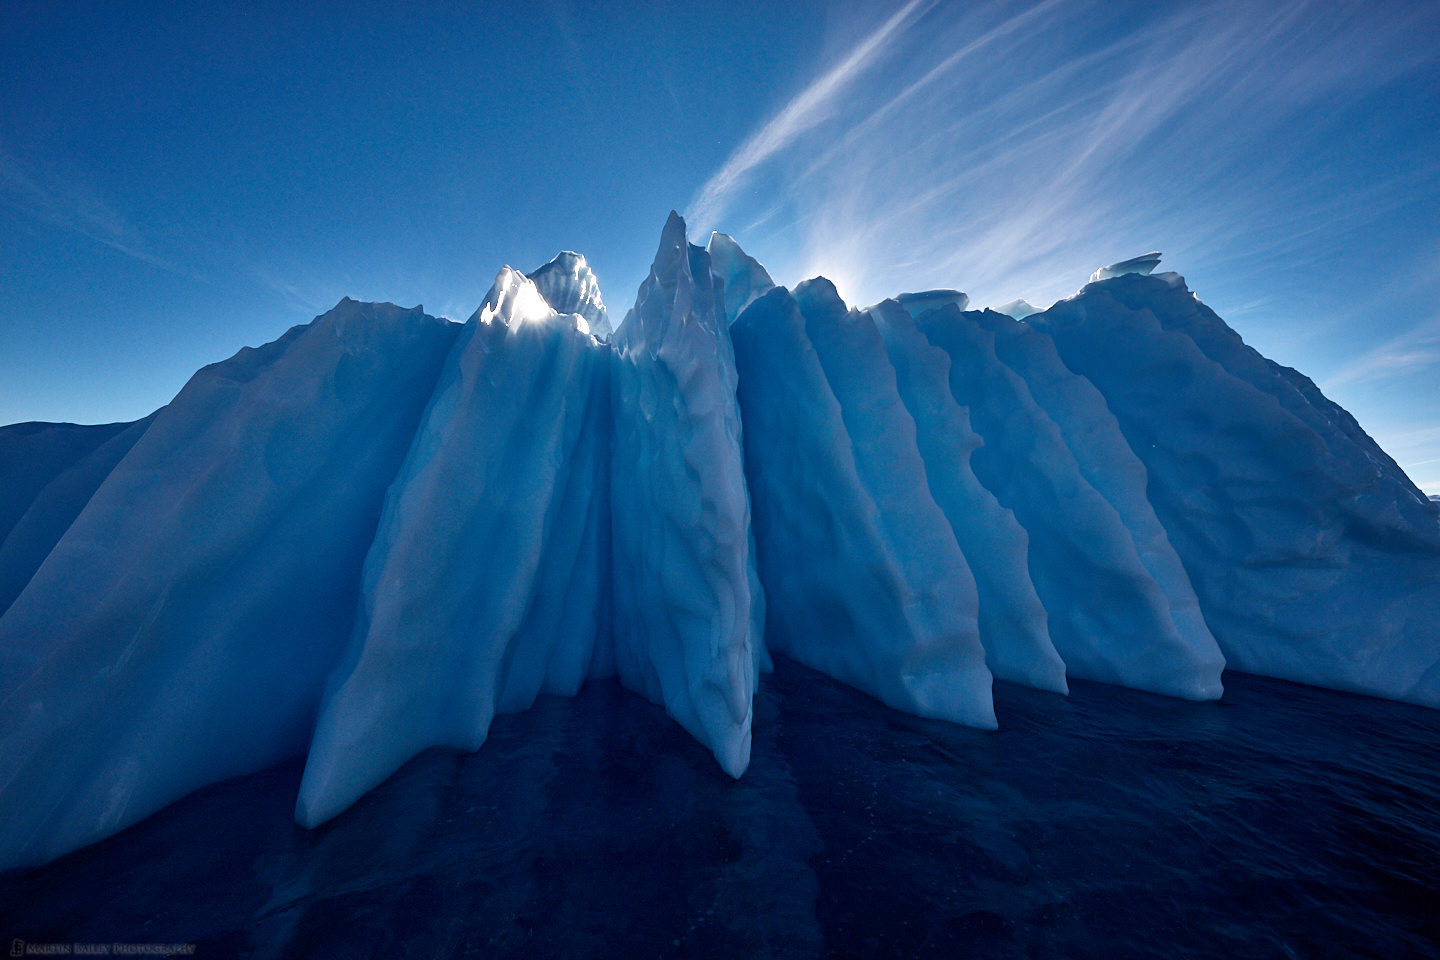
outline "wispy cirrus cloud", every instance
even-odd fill
[[[1440,364],[1440,315],[1436,315],[1363,353],[1343,365],[1320,384],[1323,391],[1332,392],[1348,386],[1386,378],[1407,375]]]
[[[693,226],[699,231],[712,225],[727,208],[734,192],[750,171],[792,145],[800,135],[825,120],[836,97],[878,59],[902,28],[913,19],[917,12],[933,4],[934,0],[909,0],[845,55],[841,62],[811,83],[742,143],[700,189],[688,207]]]
[[[0,201],[29,217],[84,237],[136,260],[167,271],[195,279],[205,279],[196,272],[157,254],[139,229],[100,196],[99,192],[82,181],[35,173],[6,151],[0,148]]]
[[[1022,296],[1043,305],[1074,292],[1097,266],[1154,249],[1265,354],[1323,377],[1323,389],[1390,437],[1434,402],[1433,382],[1440,381],[1440,258],[1440,135],[1430,117],[1440,99],[1440,7],[1389,0],[1312,0],[1116,3],[1088,0],[907,5],[879,14],[857,0],[847,19],[870,16],[872,25],[838,62],[757,126],[697,193],[689,208],[693,225],[731,231],[784,284],[824,273],[851,303],[866,304],[905,290],[958,286],[983,306]],[[1440,456],[1440,438],[1405,439],[1396,459],[1419,466]]]
[[[1022,295],[1044,302],[1071,292],[1097,264],[1158,246],[1191,260],[1225,257],[1239,266],[1270,254],[1281,241],[1304,248],[1293,256],[1314,256],[1315,236],[1329,224],[1316,202],[1340,206],[1345,217],[1378,217],[1408,196],[1400,181],[1379,192],[1371,182],[1346,182],[1338,167],[1315,160],[1327,129],[1344,122],[1344,112],[1403,72],[1434,61],[1434,52],[1414,42],[1414,15],[1404,9],[1307,2],[1117,5],[1079,0],[1045,0],[1017,9],[1007,2],[899,8],[863,38],[840,62],[758,126],[699,191],[688,209],[697,226],[728,227],[782,276],[829,274],[853,300],[869,301],[905,288],[960,285],[984,303]]]

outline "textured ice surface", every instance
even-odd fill
[[[695,247],[672,215],[634,309],[611,340],[598,285],[582,257],[565,252],[527,278],[506,267],[478,313],[464,327],[387,304],[343,303],[311,324],[199,372],[172,403],[142,422],[94,427],[29,423],[0,429],[0,866],[37,863],[118,830],[195,788],[288,758],[306,758],[295,816],[306,825],[329,819],[428,746],[479,747],[494,717],[608,675],[659,704],[737,777],[747,765],[766,627],[776,647],[906,711],[992,727],[991,675],[1055,692],[1081,677],[1199,700],[1219,696],[1221,666],[1440,707],[1440,514],[1353,420],[1300,374],[1259,357],[1171,273],[1151,274],[1157,254],[1116,265],[1074,297],[1025,318],[969,310],[957,290],[908,295],[851,311],[823,278],[785,291],[726,235]]]
[[[1202,664],[1205,676],[1214,675],[1216,695],[1223,658],[1202,617],[1194,590],[1147,497],[1147,476],[1143,464],[1130,449],[1120,428],[1094,384],[1069,370],[1060,359],[1052,340],[1029,325],[990,311],[966,314],[994,335],[995,355],[1023,379],[1031,396],[1059,428],[1084,479],[1112,507],[1127,530],[1147,574],[1162,593],[1172,621],[1192,661]],[[1195,693],[1205,697],[1203,679]]]
[[[977,628],[975,583],[942,513],[930,495],[915,439],[915,425],[902,403],[881,339],[869,315],[848,312],[828,280],[801,283],[794,296],[778,287],[747,308],[733,326],[744,416],[746,462],[754,495],[756,538],[768,607],[768,642],[776,649],[909,712],[993,728],[989,672]]]
[[[1178,632],[1165,594],[1148,571],[1122,515],[1087,480],[1059,425],[1035,399],[1024,378],[997,357],[995,334],[971,315],[950,306],[921,316],[918,326],[927,339],[950,355],[950,391],[958,403],[969,408],[972,422],[985,443],[971,456],[977,476],[1020,521],[1029,535],[1029,569],[1049,616],[1049,634],[1070,675],[1190,698],[1218,698],[1222,665],[1211,640],[1208,646]],[[1143,487],[1126,495],[1144,496]]]
[[[622,683],[657,703],[714,753],[724,769],[737,778],[749,763],[753,698],[761,655],[764,610],[751,542],[749,494],[745,483],[734,355],[720,294],[724,284],[711,274],[709,254],[687,242],[684,220],[671,213],[650,273],[617,333],[612,490],[615,668]]]
[[[530,273],[529,277],[547,303],[557,312],[563,314],[577,314],[583,317],[590,333],[602,340],[608,340],[613,333],[597,279],[583,256],[572,251],[562,251],[548,263]]]
[[[1029,537],[1010,510],[1002,506],[974,473],[970,458],[982,442],[971,426],[968,410],[958,404],[949,389],[950,357],[924,339],[908,312],[889,300],[870,309],[895,372],[900,394],[916,426],[916,441],[929,491],[943,511],[951,531],[974,576],[978,593],[977,623],[989,667],[996,677],[1058,692],[1066,692],[1065,667],[1049,637],[1048,617],[1028,572]]]
[[[331,682],[312,742],[297,807],[297,820],[308,827],[331,818],[421,750],[437,745],[475,750],[483,743],[495,713],[526,709],[540,692],[574,694],[586,677],[608,608],[607,449],[609,352],[586,332],[584,317],[552,311],[530,280],[508,268],[502,270],[484,303],[459,334],[405,462],[391,486],[377,533],[366,560],[357,623],[349,652]]]
[[[1172,275],[1119,277],[1091,286],[1031,321],[1052,337],[1067,367],[1094,382],[1147,471],[1149,496],[1194,585],[1207,621],[1233,669],[1440,706],[1440,527],[1434,507],[1347,413],[1327,399],[1305,376],[1260,357]]]
[[[110,471],[0,622],[0,864],[41,861],[110,834],[200,786],[304,753],[325,679],[351,630],[361,567],[389,481],[404,456],[456,328],[415,310],[346,301],[312,323],[198,372]]]

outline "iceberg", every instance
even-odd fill
[[[952,306],[923,315],[917,323],[922,334],[950,358],[949,388],[956,402],[967,408],[983,443],[971,457],[977,477],[1017,518],[1029,534],[1029,571],[1049,616],[1049,634],[1071,676],[1195,699],[1218,698],[1222,663],[1213,643],[1179,633],[1166,596],[1147,568],[1124,516],[1087,480],[1062,427],[1035,398],[1027,381],[997,355],[997,336],[975,317]],[[1143,487],[1125,494],[1143,498]]]
[[[996,678],[1066,694],[1066,668],[1049,636],[1048,616],[1028,571],[1029,536],[1012,511],[1002,505],[976,476],[971,458],[983,442],[972,426],[968,409],[957,403],[949,388],[950,357],[923,337],[910,314],[893,301],[885,301],[869,311],[883,339],[905,407],[916,423],[916,444],[924,466],[923,475],[975,579],[978,599],[977,624],[988,667]]]
[[[1435,508],[1351,416],[1326,398],[1308,378],[1261,357],[1173,276],[1124,275],[1090,286],[1031,321],[1051,339],[1067,367],[1095,384],[1146,472],[1148,496],[1195,588],[1201,609],[1231,668],[1247,672],[1440,707],[1440,525]]]
[[[745,455],[755,506],[755,532],[768,608],[767,645],[908,712],[991,728],[996,724],[990,693],[991,678],[977,631],[975,582],[940,510],[928,492],[912,420],[903,405],[877,329],[868,314],[849,313],[828,280],[803,282],[793,294],[777,287],[745,310],[733,326],[745,436]]]
[[[786,289],[724,233],[697,247],[672,212],[634,306],[613,330],[596,279],[582,256],[567,251],[526,276],[506,266],[465,325],[394,306],[350,301],[266,344],[200,370],[170,404],[134,424],[0,426],[0,869],[40,863],[114,833],[199,787],[291,759],[305,762],[294,817],[312,827],[341,813],[424,749],[480,749],[495,717],[609,677],[657,704],[716,759],[717,777],[743,775],[756,730],[755,696],[774,649],[904,711],[988,729],[1007,724],[991,698],[995,678],[1065,695],[1073,679],[1095,680],[1200,701],[1222,696],[1222,670],[1236,670],[1440,707],[1440,512],[1354,420],[1301,374],[1261,357],[1150,254],[1101,269],[1079,293],[1040,312],[1022,301],[977,311],[957,289],[906,294],[851,310],[823,277]]]
[[[311,827],[331,818],[424,749],[439,745],[474,750],[483,744],[495,713],[523,710],[542,692],[573,696],[588,675],[608,605],[606,477],[609,357],[581,314],[556,314],[535,283],[507,267],[501,271],[483,305],[459,332],[405,460],[392,482],[363,571],[357,621],[344,662],[333,672],[310,746],[296,812],[297,822]]]

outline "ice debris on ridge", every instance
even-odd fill
[[[1159,263],[1162,256],[1158,251],[1148,253],[1099,268],[1089,277],[1092,283],[1128,274],[1149,275]]]
[[[927,312],[951,305],[962,311],[968,307],[970,299],[966,293],[952,289],[938,289],[934,290],[898,294],[892,300],[913,317],[918,317]]]
[[[143,421],[102,428],[23,424],[0,431],[0,869],[43,861],[114,832],[200,786],[298,756],[307,760],[295,816],[309,826],[336,814],[423,748],[479,746],[494,716],[609,675],[660,705],[737,776],[748,763],[757,675],[767,662],[764,641],[904,710],[993,726],[990,676],[1063,693],[1070,678],[1091,678],[1199,700],[1219,696],[1222,666],[1440,707],[1440,513],[1357,423],[1303,376],[1255,354],[1172,273],[1119,272],[1024,320],[973,310],[957,291],[928,292],[849,311],[823,278],[786,291],[724,234],[695,247],[673,213],[634,309],[609,343],[599,289],[580,256],[564,253],[528,278],[508,268],[465,326],[390,305],[344,302],[312,323],[198,372],[170,405]]]
[[[585,331],[602,340],[609,340],[613,332],[602,297],[598,281],[583,255],[570,251],[562,251],[549,262],[533,271],[528,276],[544,300],[559,314],[577,314],[584,318],[588,327]]]

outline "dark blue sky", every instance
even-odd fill
[[[1072,293],[1096,266],[1153,249],[1261,352],[1312,375],[1432,492],[1440,488],[1440,3],[1092,3],[676,4],[396,4],[271,5],[11,3],[0,10],[0,419],[130,420],[165,402],[194,370],[309,319],[343,296],[393,301],[463,320],[473,311],[503,263],[528,271],[565,247],[586,253],[617,316],[631,303],[669,208],[732,234],[785,284],[824,272],[857,304],[925,286],[959,286],[983,306],[1022,296],[1042,304]]]

